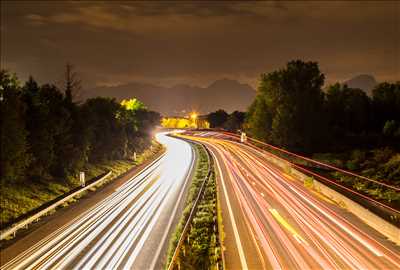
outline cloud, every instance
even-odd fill
[[[237,17],[266,16],[280,18],[276,14],[276,10],[284,10],[283,5],[274,3],[270,4],[225,2],[212,3],[202,2],[130,2],[118,5],[95,2],[94,3],[74,4],[66,11],[58,11],[47,16],[35,14],[30,14],[25,17],[32,23],[37,24],[53,23],[66,24],[77,24],[99,29],[107,29],[137,33],[157,33],[174,30],[177,33],[192,33],[197,30],[210,31],[223,27],[227,27],[237,21]]]
[[[46,24],[44,23],[48,20],[45,17],[37,14],[28,14],[27,16],[26,14],[26,19],[28,20],[31,25],[41,25]]]
[[[124,23],[123,19],[113,13],[109,12],[105,8],[98,6],[92,6],[90,7],[81,7],[77,8],[76,12],[65,13],[61,13],[53,15],[49,17],[49,21],[59,23],[63,23],[86,24],[90,26],[96,27],[113,28],[120,30],[124,28]]]
[[[183,83],[204,85],[221,77],[234,78],[255,84],[261,72],[268,72],[281,67],[291,59],[317,60],[329,80],[346,80],[356,73],[367,73],[376,75],[377,79],[399,79],[399,49],[400,4],[395,2],[325,2],[311,1],[271,2],[252,1],[240,2],[171,1],[123,2],[74,1],[51,3],[47,1],[16,3],[2,1],[1,32],[2,58],[17,63],[19,68],[33,66],[31,56],[41,59],[31,71],[41,74],[45,80],[52,75],[53,67],[60,67],[68,60],[77,65],[91,83],[115,84],[136,80],[154,82],[164,85]]]

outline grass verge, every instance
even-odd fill
[[[79,187],[78,176],[70,181],[58,182],[33,182],[29,185],[24,184],[18,185],[3,185],[0,191],[0,228],[3,229],[20,220],[34,213],[43,205]],[[158,154],[163,149],[162,145],[154,141],[151,148],[147,149],[137,157],[136,161],[130,160],[117,160],[96,164],[89,164],[83,169],[86,175],[86,179],[95,179],[109,171],[113,171],[110,178],[102,184],[109,182],[138,165]],[[95,191],[94,187],[91,191]]]

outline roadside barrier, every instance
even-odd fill
[[[16,233],[19,229],[26,228],[29,224],[39,220],[42,217],[46,215],[51,211],[55,209],[59,206],[75,197],[79,195],[83,192],[103,182],[110,176],[112,172],[110,171],[99,179],[92,183],[82,188],[63,198],[58,201],[35,214],[23,220],[16,223],[5,229],[0,232],[0,240],[4,240],[11,235],[15,236]]]
[[[289,169],[291,173],[296,175],[304,183],[309,182],[314,189],[320,192],[348,210],[357,216],[373,228],[378,231],[400,246],[400,211],[372,198],[367,196],[340,183],[316,173],[308,169],[301,165],[296,164],[292,159],[283,157],[276,155],[276,151],[290,155],[298,160],[302,159],[308,162],[329,168],[332,170],[339,171],[345,174],[362,179],[366,181],[375,183],[398,192],[400,188],[383,183],[330,165],[304,157],[254,139],[248,137],[248,141],[244,144],[248,146],[263,152],[271,162],[284,169]],[[227,132],[218,131],[222,134],[226,135],[229,139],[240,144],[240,136]],[[259,145],[264,146],[268,149],[261,147]],[[277,150],[273,152],[269,149]]]
[[[20,229],[27,228],[29,224],[39,220],[42,217],[48,214],[48,213],[69,200],[79,195],[83,192],[87,190],[104,182],[107,178],[111,176],[112,171],[110,171],[99,179],[82,188],[63,198],[62,198],[51,205],[29,217],[11,225],[11,226],[0,231],[0,241],[5,239],[11,235],[15,236],[16,232]],[[151,166],[161,159],[165,154],[164,150],[158,157],[145,166],[146,169]],[[119,177],[123,176],[127,173],[129,173],[129,169],[128,171],[118,176]]]
[[[354,173],[325,163],[311,159],[277,147],[272,145],[250,137],[247,137],[248,142],[249,141],[253,143],[247,143],[245,144],[256,146],[255,144],[258,144],[273,150],[277,151],[282,154],[288,155],[288,158],[301,160],[308,163],[325,168],[327,168],[331,170],[338,171],[344,174],[352,176],[384,187],[400,192],[400,188],[393,185],[386,184],[385,181],[380,181],[376,180],[360,175]],[[240,136],[234,133],[223,131],[217,131],[227,136],[235,138],[235,140],[240,140]]]

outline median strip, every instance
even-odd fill
[[[221,249],[220,246],[220,235],[218,223],[218,206],[216,180],[212,160],[207,151],[202,145],[192,143],[198,157],[196,164],[194,176],[192,180],[186,200],[185,208],[181,218],[170,241],[167,257],[166,269],[173,269],[188,268],[197,269],[223,269]]]

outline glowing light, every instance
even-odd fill
[[[190,117],[192,118],[190,119],[196,120],[198,116],[198,114],[194,112],[192,113],[191,113]]]
[[[232,186],[234,192],[224,195],[231,201],[237,201],[243,211],[237,211],[233,214],[239,218],[245,218],[249,231],[254,232],[255,245],[261,248],[271,264],[273,269],[342,269],[400,269],[400,258],[398,249],[362,229],[355,220],[343,215],[342,210],[322,197],[308,190],[297,177],[286,174],[284,170],[270,162],[270,157],[259,151],[243,144],[221,139],[220,133],[204,132],[199,136],[184,136],[190,139],[199,141],[207,146],[217,161],[222,160],[221,164],[217,163],[217,167],[224,166],[226,173],[221,180],[223,185],[225,181]],[[269,209],[261,212],[260,209]]]
[[[145,250],[149,250],[150,240],[159,251],[167,239],[163,241],[156,237],[151,237],[157,224],[162,223],[163,228],[169,232],[173,219],[161,218],[161,215],[172,216],[176,205],[180,204],[182,191],[188,183],[187,176],[193,162],[193,153],[189,143],[169,137],[164,133],[158,133],[156,137],[158,141],[166,146],[167,150],[163,157],[127,181],[113,193],[102,201],[29,248],[7,263],[2,265],[1,269],[90,269],[94,268],[105,269],[128,269],[135,268],[135,262],[141,258],[137,255]],[[153,269],[149,260],[146,269]],[[152,249],[151,255],[157,257]]]

